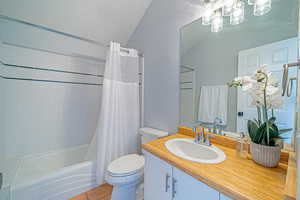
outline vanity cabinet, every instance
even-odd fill
[[[147,152],[145,152],[145,157],[144,178],[144,200],[171,200],[172,198],[172,190],[171,186],[172,182],[172,166],[161,160],[151,154]]]
[[[222,195],[217,191],[196,179],[155,156],[150,153],[145,152],[146,163],[145,164],[144,189],[144,200],[208,200],[231,200],[223,195]]]

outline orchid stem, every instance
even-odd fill
[[[263,73],[266,79],[264,91],[264,109],[265,119],[267,131],[267,143],[268,147],[270,143],[269,139],[270,141],[269,134],[270,136],[269,132],[269,128],[268,117],[267,104],[266,95],[266,91],[268,80],[268,76],[264,73]]]
[[[257,107],[258,119],[259,124],[261,124],[261,109],[258,105]]]

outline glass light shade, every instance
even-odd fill
[[[248,0],[248,5],[254,5],[255,1],[256,0]]]
[[[268,13],[271,9],[272,0],[255,0],[254,7],[254,15],[257,16],[261,16]]]
[[[211,25],[211,32],[219,32],[223,30],[223,18],[221,12],[217,11],[213,16],[212,18]]]
[[[243,21],[244,23],[245,15],[245,3],[241,1],[238,1],[234,6],[232,12],[230,16],[230,24],[233,25],[237,25],[242,23]]]
[[[205,6],[205,11],[202,17],[202,25],[209,25],[211,24],[212,14],[213,14],[212,7],[211,3],[207,3]]]
[[[230,16],[234,5],[235,0],[234,2],[234,0],[230,0],[226,2],[223,7],[222,12],[223,16]]]

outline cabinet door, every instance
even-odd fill
[[[158,158],[147,152],[145,152],[145,162],[144,175],[144,200],[172,200],[171,186],[172,176],[172,166],[168,164],[164,161]]]
[[[234,200],[222,194],[220,194],[220,200]]]
[[[219,192],[211,188],[210,187],[189,175],[181,171],[174,167],[173,170],[173,199],[176,200],[219,200]]]

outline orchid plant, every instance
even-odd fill
[[[282,139],[280,136],[281,132],[275,124],[276,119],[274,115],[274,109],[280,109],[283,105],[283,98],[281,94],[282,92],[278,85],[278,80],[272,73],[268,71],[267,66],[263,66],[256,70],[253,76],[248,76],[238,77],[228,84],[231,87],[241,87],[243,91],[247,92],[251,96],[252,100],[251,105],[257,108],[258,118],[253,120],[248,120],[248,131],[252,142],[263,145],[270,146],[276,146],[278,139]],[[269,117],[269,112],[267,111],[271,111],[271,117]]]

